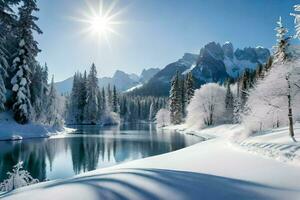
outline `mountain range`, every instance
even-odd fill
[[[156,68],[144,69],[141,74],[142,75],[131,74],[118,70],[114,73],[113,77],[105,77],[99,78],[99,87],[106,87],[108,84],[116,86],[118,90],[123,92],[125,91],[137,95],[167,96],[169,94],[171,78],[178,72],[182,75],[192,72],[197,87],[208,82],[222,82],[230,77],[235,78],[243,74],[245,69],[255,69],[260,64],[266,63],[270,56],[270,51],[266,48],[260,46],[256,47],[247,47],[242,49],[238,48],[236,50],[231,42],[227,42],[222,45],[220,43],[210,42],[201,49],[199,54],[185,53],[181,59],[167,65],[161,69]],[[60,82],[55,83],[57,90],[61,93],[70,92],[72,87],[73,78],[72,77]]]
[[[255,69],[260,64],[266,63],[270,56],[270,52],[267,48],[259,47],[247,47],[243,49],[234,49],[233,44],[227,41],[224,45],[214,42],[210,42],[201,49],[199,54],[185,53],[183,57],[177,61],[167,65],[155,75],[144,85],[132,91],[133,94],[140,95],[144,95],[165,96],[169,94],[171,80],[177,71],[181,74],[184,75],[190,72],[192,73],[197,87],[205,83],[212,82],[222,82],[230,77],[235,78],[241,75],[246,68],[251,69]]]
[[[98,78],[98,83],[100,88],[105,87],[106,87],[110,84],[111,86],[115,85],[117,89],[117,90],[122,92],[135,87],[135,86],[144,84],[150,79],[158,72],[161,70],[158,68],[151,68],[149,69],[144,69],[140,75],[137,75],[133,73],[129,74],[120,70],[117,70],[112,77],[102,77]],[[70,93],[72,89],[73,79],[73,77],[71,77],[59,82],[57,82],[54,84],[56,88],[59,93]]]

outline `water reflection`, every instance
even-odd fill
[[[176,150],[198,142],[201,139],[193,136],[188,136],[177,133],[166,131],[157,131],[151,125],[145,124],[124,124],[118,127],[81,126],[77,126],[77,132],[66,138],[36,139],[10,142],[6,141],[0,142],[0,182],[6,177],[6,172],[11,170],[13,165],[20,161],[24,161],[24,168],[28,170],[34,177],[40,180],[63,178],[95,169],[114,165],[122,162],[160,154]]]

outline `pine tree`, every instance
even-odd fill
[[[113,89],[112,104],[113,108],[112,111],[116,113],[120,112],[119,111],[118,99],[117,92],[115,85],[114,85]]]
[[[6,94],[7,90],[5,85],[5,81],[8,76],[7,70],[8,66],[7,58],[4,52],[2,40],[0,37],[0,112],[5,110]]]
[[[14,117],[17,122],[23,124],[27,123],[30,119],[31,115],[31,111],[32,107],[30,99],[30,88],[29,90],[30,80],[29,78],[30,74],[30,70],[27,62],[28,54],[27,49],[25,46],[25,41],[21,40],[19,44],[19,49],[18,56],[13,60],[13,64],[12,68],[15,69],[16,72],[14,76],[11,81],[12,86],[13,98],[14,102],[13,107]]]
[[[186,92],[187,104],[189,104],[191,100],[194,95],[194,80],[193,76],[191,72],[189,72],[186,79]]]
[[[287,36],[288,30],[283,26],[282,21],[280,16],[278,23],[277,21],[277,27],[275,28],[277,40],[277,42],[276,46],[272,47],[274,48],[274,61],[275,63],[278,62],[282,63],[287,61],[289,60],[291,56],[289,50],[288,52],[289,42],[291,38],[292,37]]]
[[[14,75],[11,80],[13,95],[13,107],[14,117],[16,121],[23,124],[28,122],[32,114],[32,108],[30,90],[30,85],[32,77],[32,73],[36,62],[35,58],[40,50],[38,48],[38,43],[34,40],[33,35],[33,30],[39,34],[43,33],[42,32],[35,22],[39,19],[31,14],[38,9],[35,0],[27,0],[23,1],[23,5],[19,7],[19,19],[17,23],[17,36],[19,41],[19,45],[17,50],[18,54],[13,61],[12,70]]]
[[[78,101],[79,117],[80,123],[84,123],[85,118],[88,114],[87,103],[87,85],[88,81],[87,78],[87,74],[85,70],[83,75],[84,76],[80,78],[79,83],[79,91]]]
[[[94,63],[93,63],[90,70],[88,77],[87,84],[87,98],[86,103],[87,101],[87,115],[85,118],[89,123],[96,124],[98,120],[97,121],[98,105],[98,100],[97,96],[99,88],[98,87],[98,81],[96,67]]]
[[[101,94],[102,96],[101,100],[102,98],[102,102],[101,105],[102,103],[102,108],[103,112],[106,112],[107,108],[107,104],[105,90],[103,86]]]
[[[46,118],[48,120],[46,120],[49,125],[56,126],[61,126],[63,122],[63,121],[59,113],[57,106],[57,93],[54,84],[54,76],[52,76],[49,92],[48,97],[47,95],[46,113],[47,113]]]
[[[180,81],[179,74],[178,71],[174,77],[173,77],[171,86],[170,95],[169,100],[170,98],[170,113],[171,123],[174,124],[180,124],[182,121],[182,113],[181,108],[182,108],[181,104],[181,100]]]
[[[233,122],[234,105],[234,100],[233,95],[231,91],[230,85],[228,82],[226,89],[225,105],[226,113],[226,118],[227,118],[229,122]]]
[[[69,105],[68,116],[67,120],[69,123],[76,124],[81,123],[80,116],[81,115],[79,109],[80,105],[79,107],[80,88],[80,83],[81,77],[80,73],[76,72],[73,78],[73,82]]]
[[[112,92],[110,84],[108,84],[107,89],[107,109],[111,111],[113,106],[113,101]]]
[[[186,93],[186,84],[185,79],[181,79],[180,82],[180,89],[181,97],[180,101],[181,107],[182,117],[183,119],[186,115],[186,100],[187,102],[186,98],[187,100]]]

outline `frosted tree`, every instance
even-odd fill
[[[18,55],[13,61],[13,63],[12,68],[16,70],[14,71],[16,72],[11,81],[12,86],[13,98],[13,103],[14,101],[13,107],[14,117],[16,121],[22,124],[23,124],[27,123],[30,119],[31,115],[31,110],[32,108],[30,98],[30,92],[29,88],[30,82],[30,74],[31,72],[28,65],[27,60],[27,49],[25,46],[25,41],[21,40],[19,44],[19,50]]]
[[[98,81],[96,68],[95,64],[92,64],[88,77],[87,82],[87,98],[86,100],[87,114],[85,118],[89,123],[97,124],[98,103],[98,92],[99,90],[98,85]]]
[[[49,93],[47,97],[46,112],[47,113],[46,118],[48,120],[46,120],[49,125],[54,126],[60,128],[63,126],[62,112],[59,108],[59,100],[54,84],[54,76],[52,76],[51,85],[50,83]]]
[[[173,77],[171,85],[170,95],[169,100],[170,98],[170,113],[171,123],[174,124],[180,124],[182,121],[182,108],[181,101],[182,95],[181,97],[180,82],[179,74],[178,71],[174,77]]]
[[[287,36],[288,30],[283,25],[281,17],[279,17],[279,19],[277,23],[277,27],[275,28],[277,40],[277,44],[273,47],[274,49],[274,63],[283,63],[287,61],[291,58],[291,54],[289,50],[288,49],[290,44],[289,43],[289,42],[291,38],[290,36]]]
[[[39,182],[39,180],[32,177],[29,172],[23,169],[23,162],[20,162],[14,166],[12,172],[8,172],[8,178],[6,179],[1,183],[0,184],[0,191],[5,192],[13,190],[18,188],[37,183]]]
[[[80,123],[84,123],[86,119],[84,118],[86,117],[88,113],[87,100],[87,88],[88,80],[86,71],[85,69],[83,76],[80,76],[79,81],[79,86],[78,84],[79,89],[78,94],[78,115],[79,121]]]
[[[8,76],[7,72],[8,64],[6,57],[5,53],[4,55],[4,51],[0,46],[0,112],[5,110],[6,95],[7,89],[6,91],[5,81]],[[1,45],[1,40],[0,43]],[[2,44],[1,46],[3,47]]]
[[[23,124],[29,122],[32,112],[32,107],[31,102],[30,87],[32,72],[36,63],[35,58],[40,50],[38,48],[38,43],[34,40],[33,35],[33,31],[38,33],[42,33],[42,32],[35,22],[38,18],[32,15],[33,12],[38,10],[35,0],[28,0],[23,2],[23,4],[18,8],[19,14],[19,19],[17,23],[17,38],[19,42],[17,50],[17,55],[14,57],[12,67],[13,78],[11,80],[12,87],[13,105],[12,109],[14,113],[14,117],[16,121]]]
[[[241,100],[239,96],[237,96],[234,98],[233,105],[233,123],[240,123],[241,121],[242,107]]]
[[[113,88],[112,104],[113,108],[112,109],[113,112],[118,113],[119,111],[119,107],[118,96],[115,84]]]
[[[46,106],[46,100],[48,92],[48,68],[46,63],[44,67],[43,67],[38,63],[37,62],[32,73],[31,78],[30,92],[31,96],[31,101],[33,109],[33,119],[37,122],[43,122],[44,119],[46,114],[44,109]]]
[[[102,98],[101,97],[102,103],[101,102],[102,107],[104,113],[105,112],[107,108],[107,106],[106,95],[105,90],[103,86],[101,94]]]
[[[298,4],[299,5],[295,5],[294,8],[295,13],[290,14],[295,17],[294,23],[295,23],[296,34],[295,36],[300,39],[300,5]]]
[[[194,81],[193,76],[191,72],[189,72],[186,79],[186,94],[187,104],[189,104],[191,100],[194,95]]]
[[[182,117],[183,119],[186,115],[186,98],[187,100],[186,91],[186,86],[185,79],[181,79],[180,82],[180,89],[181,97],[180,101],[181,107]]]
[[[170,114],[169,110],[165,109],[160,109],[157,113],[155,117],[156,121],[157,127],[164,127],[170,125]]]
[[[187,112],[188,112],[187,116],[186,123],[191,126],[195,126],[195,128],[202,128],[206,126],[209,126],[224,122],[225,106],[225,99],[226,93],[225,88],[215,83],[209,83],[204,85],[199,89],[195,90],[195,94],[187,108]]]
[[[107,101],[106,99],[107,103],[107,110],[108,108],[111,112],[113,105],[113,97],[111,88],[110,84],[108,84],[107,89]]]
[[[149,112],[149,121],[152,122],[154,120],[156,112],[157,112],[157,108],[158,106],[156,102],[154,101],[152,101],[150,105]]]
[[[74,124],[79,123],[80,119],[79,105],[80,87],[80,81],[81,77],[79,73],[75,73],[74,78],[73,76],[73,81],[72,90],[70,96],[70,100],[68,108],[68,114],[67,119],[68,123],[70,123]]]
[[[226,121],[227,121],[231,123],[233,122],[234,105],[234,99],[230,86],[230,85],[228,82],[226,89],[225,103],[226,115]]]
[[[295,54],[299,54],[298,50],[294,51],[294,56],[289,45],[290,37],[286,35],[288,30],[282,25],[281,19],[278,20],[276,29],[277,44],[274,48],[274,63],[266,78],[258,82],[256,87],[250,92],[249,97],[251,97],[248,101],[247,106],[249,110],[244,119],[250,131],[257,131],[280,126],[287,125],[289,126],[289,134],[294,141],[293,117],[298,117],[299,109],[296,102],[299,102],[299,86],[300,80],[299,76],[300,72],[299,64],[299,60]],[[296,116],[293,116],[293,110],[296,111]]]

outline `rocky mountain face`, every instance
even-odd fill
[[[144,69],[141,74],[142,75],[130,74],[126,73],[120,70],[117,70],[112,77],[102,77],[98,79],[99,87],[106,87],[110,84],[111,86],[115,85],[118,91],[125,91],[138,85],[145,83],[155,75],[159,70],[158,68],[151,68],[149,69]],[[72,89],[73,79],[73,77],[72,77],[60,82],[56,82],[55,85],[56,88],[59,93],[70,93]]]
[[[222,45],[215,42],[210,42],[201,49],[199,55],[187,53],[179,60],[166,66],[145,84],[141,87],[132,92],[132,93],[143,95],[156,95],[154,96],[168,95],[169,92],[171,79],[175,75],[176,71],[183,75],[189,72],[192,72],[198,86],[205,83],[212,82],[222,82],[229,77],[235,78],[242,74],[246,68],[251,69],[255,69],[260,64],[266,63],[270,56],[270,52],[268,49],[261,47],[254,48],[250,47],[235,50],[232,43],[228,42]]]
[[[160,71],[160,69],[158,68],[152,68],[148,69],[144,69],[141,74],[139,78],[139,80],[141,83],[145,83],[149,81],[152,77]]]

